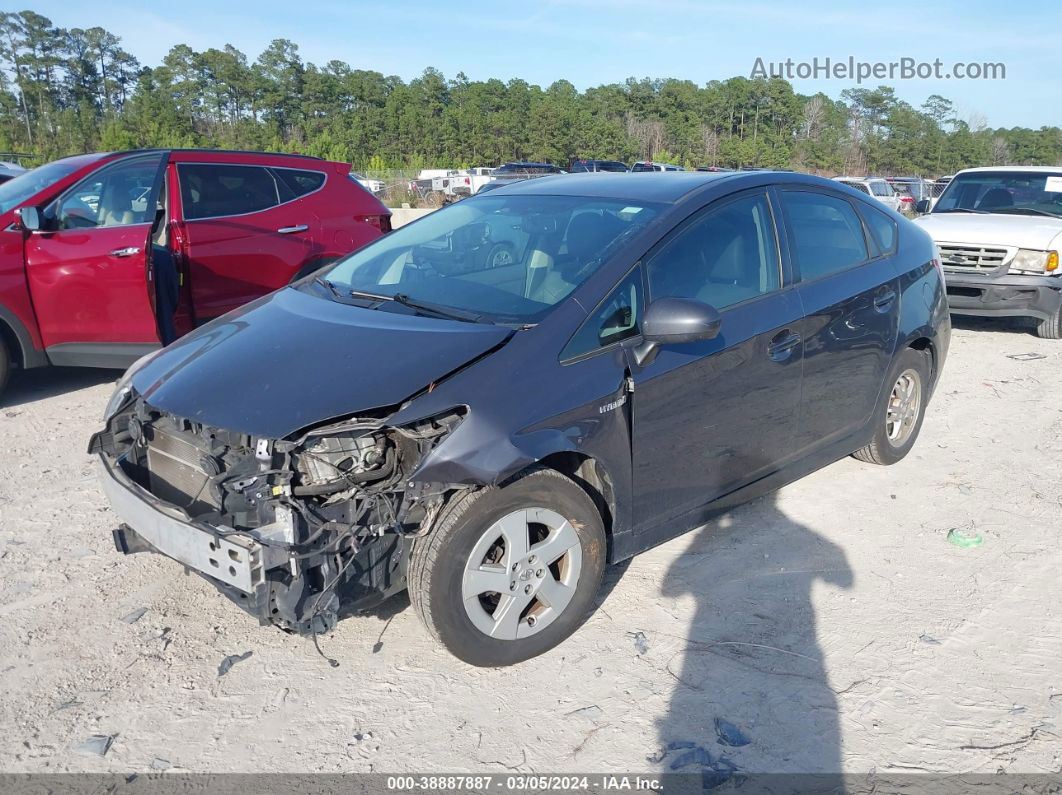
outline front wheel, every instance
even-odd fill
[[[413,549],[409,575],[410,599],[430,633],[454,656],[475,666],[500,667],[524,661],[557,646],[580,626],[589,613],[604,571],[606,543],[601,516],[591,499],[574,481],[553,470],[538,468],[500,487],[487,488],[460,496],[428,536],[417,540]]]
[[[911,449],[918,435],[924,418],[929,392],[929,359],[926,353],[907,347],[899,357],[884,405],[879,410],[874,435],[869,444],[853,453],[854,457],[866,462],[884,465],[891,465],[903,459]]]
[[[1062,306],[1049,318],[1039,321],[1036,329],[1038,337],[1045,339],[1062,339]]]

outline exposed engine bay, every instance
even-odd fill
[[[387,426],[385,416],[352,418],[303,432],[295,438],[272,440],[214,428],[157,411],[134,395],[92,440],[89,452],[100,454],[106,471],[165,516],[133,527],[126,523],[115,532],[115,543],[122,552],[156,551],[171,556],[212,581],[223,593],[262,621],[302,635],[328,632],[341,616],[371,607],[404,587],[411,539],[430,530],[446,498],[457,486],[415,484],[407,480],[419,461],[462,421],[462,410],[404,427]]]

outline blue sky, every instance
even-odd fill
[[[409,79],[431,65],[451,77],[461,70],[472,79],[517,77],[545,86],[557,79],[568,79],[579,88],[637,77],[678,77],[700,83],[750,73],[757,56],[767,61],[810,61],[813,57],[888,62],[907,56],[927,62],[939,57],[947,69],[955,62],[1005,62],[1006,80],[869,80],[863,86],[892,85],[900,97],[917,106],[935,92],[954,100],[960,117],[985,120],[991,127],[1062,125],[1062,2],[1043,0],[1003,3],[978,0],[835,2],[766,3],[753,0],[539,0],[533,2],[397,1],[319,0],[294,5],[290,0],[188,0],[165,4],[111,0],[103,4],[75,4],[65,0],[40,0],[23,4],[64,27],[101,26],[122,37],[123,46],[145,64],[155,65],[174,43],[185,43],[197,50],[233,44],[254,59],[274,37],[295,40],[305,61],[321,64],[333,59]],[[798,92],[837,95],[855,81],[793,80]]]

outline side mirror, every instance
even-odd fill
[[[920,199],[915,205],[915,209],[916,213],[921,214],[927,214],[930,210],[930,199]]]
[[[26,206],[18,209],[17,214],[19,217],[22,228],[27,231],[33,233],[41,230],[41,218],[38,209],[35,207]]]
[[[642,323],[642,343],[634,349],[635,361],[640,365],[646,364],[653,358],[658,347],[665,344],[680,344],[715,338],[721,329],[721,316],[717,309],[697,300],[667,297],[655,300],[649,305]]]

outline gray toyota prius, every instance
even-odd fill
[[[203,576],[262,623],[315,637],[344,617],[406,589],[429,632],[453,654],[472,665],[504,666],[542,654],[576,630],[591,609],[605,567],[705,523],[719,513],[847,455],[876,464],[895,464],[911,450],[947,354],[950,330],[941,269],[930,236],[900,216],[839,182],[784,172],[557,175],[513,184],[429,214],[289,286],[211,322],[134,365],[121,379],[89,449],[98,455],[104,489],[121,523],[113,537],[121,553],[159,552]]]

